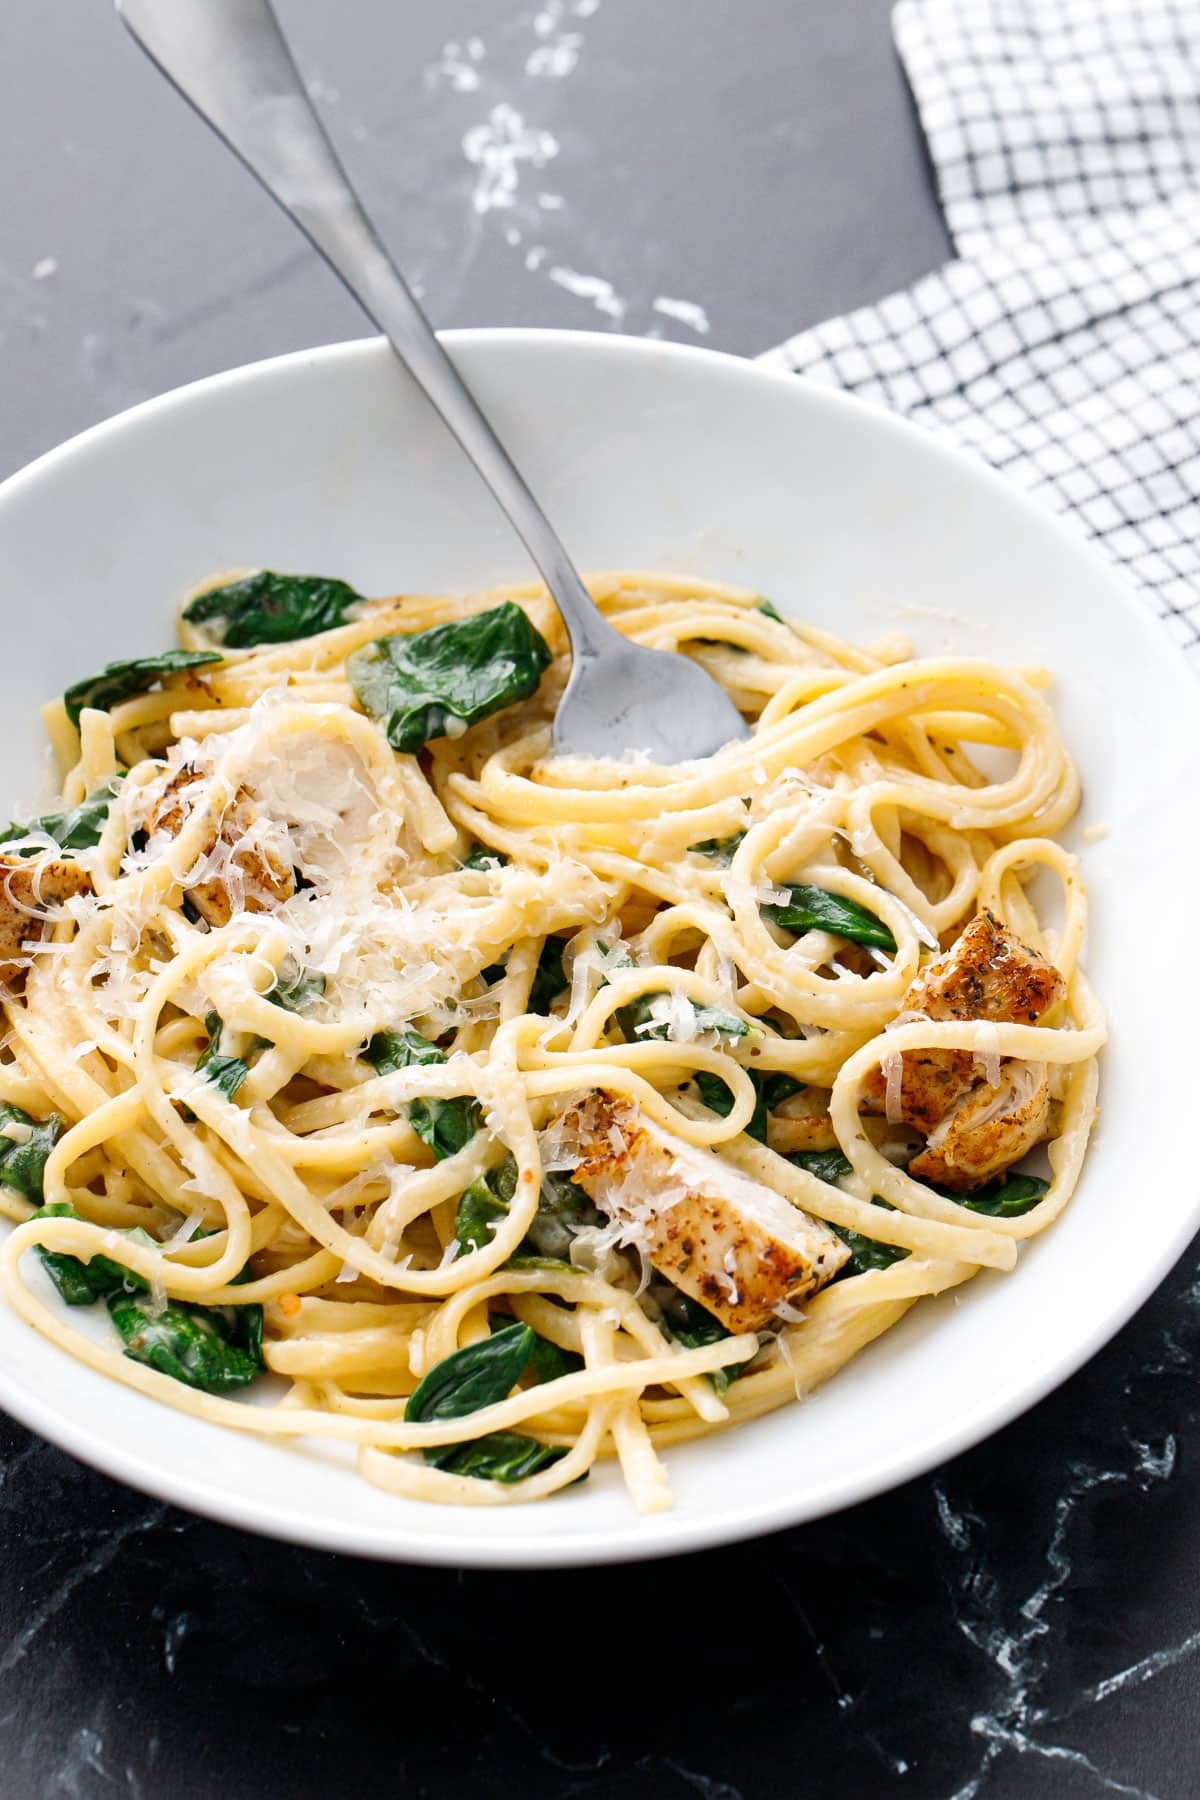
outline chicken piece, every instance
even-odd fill
[[[767,1146],[781,1155],[837,1148],[838,1143],[829,1110],[829,1089],[807,1085],[766,1114]]]
[[[890,1116],[927,1134],[927,1150],[911,1165],[914,1173],[955,1188],[970,1189],[1015,1160],[1045,1135],[1049,1103],[1043,1066],[1009,1058],[999,1061],[999,1086],[985,1080],[979,1058],[970,1051],[935,1049],[902,1053],[898,1095]],[[900,1018],[1035,1024],[1065,991],[1062,978],[1052,964],[1005,929],[986,909],[972,919],[949,950],[927,966],[907,990]],[[864,1082],[859,1106],[865,1111],[887,1111],[887,1077],[882,1067]],[[1032,1085],[1028,1070],[1040,1071]]]
[[[956,1103],[929,1135],[923,1150],[909,1165],[909,1174],[955,1191],[969,1191],[1015,1163],[1046,1136],[1050,1109],[1050,1093],[1046,1064],[1006,1058],[998,1089],[983,1083]]]
[[[986,909],[973,918],[947,952],[934,961],[913,981],[905,997],[900,1019],[912,1015],[938,1021],[949,1020],[1036,1023],[1063,992],[1063,980],[1052,964],[1005,929]],[[939,1124],[951,1107],[972,1090],[980,1079],[978,1060],[969,1050],[929,1050],[903,1053],[899,1115],[902,1121],[929,1133]],[[883,1111],[886,1103],[886,1077],[880,1069],[864,1082],[860,1104],[864,1111]]]
[[[628,1224],[630,1238],[660,1274],[715,1315],[731,1332],[754,1331],[774,1322],[775,1309],[783,1302],[801,1300],[829,1282],[850,1256],[846,1245],[825,1223],[797,1209],[779,1195],[641,1117],[637,1106],[622,1098],[594,1092],[579,1108],[573,1123],[584,1157],[572,1176],[602,1211]]]
[[[261,912],[270,900],[283,901],[295,892],[294,871],[255,829],[260,819],[248,789],[242,788],[221,818],[219,831],[214,831],[205,847],[210,854],[219,842],[232,850],[227,873],[215,873],[187,888],[189,897],[203,918],[214,928],[229,924],[236,906],[251,912]],[[204,781],[209,771],[185,760],[172,772],[147,820],[146,829],[151,834],[160,830],[177,837],[197,806],[206,805]]]
[[[42,914],[50,907],[60,905],[69,897],[91,889],[90,875],[74,859],[45,856],[27,857],[0,855],[0,981],[11,982],[28,967],[28,955],[21,950],[23,944],[42,936],[46,924]]]

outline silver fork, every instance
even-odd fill
[[[482,476],[536,563],[563,619],[572,649],[573,668],[555,719],[554,746],[561,753],[606,756],[646,750],[658,761],[675,762],[707,756],[749,730],[730,698],[704,670],[684,656],[634,645],[603,617],[550,524],[441,344],[364,212],[310,102],[269,0],[116,0],[117,11],[141,47],[296,223],[380,329]]]

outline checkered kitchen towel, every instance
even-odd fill
[[[1200,0],[899,0],[893,25],[927,137],[957,260],[900,294],[797,335],[763,360],[842,386],[953,436],[1073,517],[1138,583],[1182,646],[1200,647]]]

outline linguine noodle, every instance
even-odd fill
[[[31,1325],[90,1367],[196,1417],[261,1436],[345,1439],[369,1482],[415,1499],[484,1505],[545,1498],[615,1455],[642,1510],[670,1504],[663,1448],[740,1424],[813,1390],[924,1297],[1016,1264],[1020,1242],[1051,1225],[1072,1197],[1095,1114],[1102,1018],[1079,963],[1087,901],[1075,859],[1057,840],[1078,806],[1078,783],[1047,703],[1045,675],[963,658],[913,659],[902,644],[860,648],[761,609],[752,593],[690,578],[617,571],[588,581],[609,619],[638,642],[695,656],[722,682],[755,726],[750,737],[693,766],[554,758],[549,729],[568,665],[562,625],[542,589],[368,602],[343,624],[294,641],[233,650],[71,722],[60,701],[45,710],[70,807],[120,773],[97,843],[74,853],[88,888],[31,914],[30,932],[7,992],[0,1098],[35,1120],[64,1121],[42,1171],[42,1201],[2,1187],[0,1209],[15,1225],[0,1254],[5,1298]],[[713,1180],[759,1184],[876,1257],[773,1312],[768,1326],[690,1339],[629,1211],[566,1230],[547,1252],[546,1183],[582,1168],[578,1110],[596,1093],[715,1165]],[[515,599],[554,653],[536,694],[415,753],[399,752],[356,701],[345,659],[369,643],[485,612]],[[1027,1062],[1050,1082],[1049,1187],[1025,1210],[989,1212],[906,1171],[917,1142],[897,1114],[903,1058],[966,1051],[983,1081]],[[265,1373],[241,1399],[187,1384],[60,1303],[33,1249],[88,1264],[99,1255],[137,1276],[150,1322],[172,1308],[263,1307]],[[904,1006],[909,987],[981,909],[1059,971],[1062,996],[1041,1019],[931,1018]],[[470,1412],[405,1414],[417,1385],[456,1351],[520,1338],[522,1324],[548,1358]],[[868,912],[891,950],[771,922],[797,882]],[[441,1452],[504,1433],[530,1440],[532,1472],[497,1479]],[[409,1030],[437,1051],[397,1066],[379,1035]],[[488,1229],[462,1237],[467,1190],[484,1202]],[[429,1120],[470,1119],[463,1141],[433,1142]],[[1033,878],[1059,895],[1053,928],[1034,902]],[[886,1105],[863,1111],[865,1085],[881,1074]],[[187,806],[170,817],[170,779],[187,779]],[[184,649],[209,641],[185,622]]]

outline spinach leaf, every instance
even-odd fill
[[[584,1360],[580,1355],[562,1348],[548,1339],[536,1334],[530,1364],[535,1381],[540,1384],[557,1379],[584,1368]]]
[[[459,1444],[425,1449],[425,1461],[449,1473],[508,1483],[523,1480],[558,1461],[568,1453],[565,1447],[545,1445],[536,1440],[514,1432],[496,1432]]]
[[[430,738],[445,736],[452,719],[467,727],[534,693],[552,658],[547,644],[519,606],[509,600],[492,610],[417,633],[392,635],[357,649],[346,661],[347,674],[359,701],[370,716],[385,720],[388,740],[397,751],[416,752]]]
[[[886,1269],[911,1254],[907,1249],[865,1236],[849,1228],[833,1224],[831,1228],[851,1250],[850,1260],[838,1271],[835,1280],[876,1270]],[[877,1199],[873,1204],[882,1204]]]
[[[479,1129],[480,1113],[478,1102],[471,1096],[456,1096],[449,1098],[419,1098],[409,1103],[409,1120],[413,1129],[441,1160],[464,1148]],[[409,1067],[445,1063],[448,1057],[435,1045],[410,1027],[399,1031],[384,1031],[374,1034],[363,1053],[381,1075]]]
[[[550,936],[545,939],[531,987],[528,1005],[531,1012],[548,1015],[552,1002],[567,988],[567,980],[564,969],[563,958],[568,939],[560,936]]]
[[[505,1266],[513,1268],[544,1267],[573,1269],[569,1259],[570,1245],[581,1230],[603,1224],[603,1217],[581,1188],[557,1171],[544,1174],[537,1211],[525,1237]],[[486,1177],[477,1179],[462,1193],[456,1213],[455,1234],[464,1251],[489,1246],[499,1221],[506,1216],[516,1185],[516,1163],[509,1157]]]
[[[453,1353],[427,1373],[407,1402],[404,1418],[420,1422],[458,1418],[503,1400],[529,1369],[538,1382],[552,1380],[582,1366],[582,1360],[550,1343],[519,1322],[498,1323],[501,1315],[492,1315],[490,1337]],[[454,1473],[509,1482],[519,1480],[556,1461],[566,1452],[561,1447],[549,1447],[516,1433],[500,1432],[455,1445],[431,1447],[423,1451],[425,1461]]]
[[[835,1280],[888,1267],[911,1254],[907,1249],[878,1240],[839,1225],[831,1224],[830,1228],[838,1235],[851,1251],[851,1258],[839,1271]],[[838,1149],[823,1151],[797,1152],[787,1156],[787,1161],[833,1185],[851,1171],[852,1164]],[[872,1203],[888,1210],[892,1210],[878,1195]]]
[[[539,1198],[539,1206],[520,1249],[521,1253],[569,1263],[571,1245],[580,1232],[604,1224],[604,1218],[585,1192],[562,1171],[544,1173]]]
[[[285,955],[277,969],[275,985],[265,996],[271,1003],[285,1010],[298,1014],[306,1012],[313,1001],[325,993],[326,979],[322,973],[304,968],[290,955]]]
[[[435,1044],[413,1029],[407,1027],[400,1030],[382,1030],[371,1037],[363,1053],[366,1060],[372,1064],[379,1074],[389,1074],[412,1066],[436,1064],[447,1060],[445,1055]]]
[[[656,1285],[654,1294],[659,1304],[664,1321],[675,1339],[690,1348],[698,1347],[716,1342],[731,1335],[725,1326],[714,1315],[684,1292],[670,1284],[664,1282]]]
[[[515,1159],[511,1156],[507,1156],[486,1177],[490,1190],[506,1207],[510,1204],[515,1194],[518,1182],[518,1173]]]
[[[531,1361],[536,1335],[528,1326],[515,1322],[476,1343],[453,1352],[425,1374],[406,1404],[405,1419],[417,1422],[446,1420],[461,1417],[502,1401],[516,1385]]]
[[[732,862],[734,854],[746,835],[744,830],[721,839],[712,838],[699,841],[688,846],[688,851],[712,857],[722,866],[727,866]]]
[[[55,814],[45,815],[22,824],[10,823],[0,834],[0,844],[21,839],[34,832],[42,832],[52,838],[61,849],[70,851],[94,847],[99,841],[113,798],[125,774],[121,771],[109,778],[76,806]],[[40,852],[31,847],[17,854],[35,855]]]
[[[39,1245],[38,1254],[62,1299],[69,1306],[89,1305],[113,1293],[147,1291],[148,1283],[134,1271],[103,1255],[95,1255],[89,1263],[71,1254],[51,1251]],[[75,1208],[64,1201],[39,1209],[34,1218],[80,1217]],[[123,1233],[132,1242],[157,1248],[152,1238],[138,1226]]]
[[[212,1307],[173,1301],[160,1311],[148,1300],[149,1284],[141,1275],[105,1254],[94,1255],[89,1262],[68,1253],[53,1252],[38,1246],[39,1255],[61,1297],[69,1306],[84,1306],[103,1299],[124,1342],[126,1354],[190,1385],[214,1393],[230,1392],[247,1384],[265,1365],[262,1355],[263,1308],[257,1303]],[[140,1226],[120,1232],[129,1242],[156,1249],[160,1247]],[[43,1218],[80,1216],[67,1203],[54,1203],[33,1216]],[[244,1283],[254,1278],[248,1264],[234,1281]]]
[[[747,1134],[765,1145],[767,1141],[767,1115],[774,1108],[803,1089],[804,1084],[781,1072],[747,1069],[747,1073],[756,1091],[756,1104],[750,1120],[744,1129]],[[694,1077],[704,1104],[721,1117],[727,1117],[733,1108],[733,1094],[720,1077],[708,1071],[697,1071]]]
[[[493,1193],[485,1178],[480,1177],[470,1184],[460,1197],[455,1217],[455,1237],[464,1251],[475,1251],[486,1248],[491,1244],[496,1226],[508,1215],[508,1205]]]
[[[513,1320],[506,1323],[495,1313],[489,1320],[492,1335],[461,1350],[455,1350],[432,1368],[408,1398],[404,1416],[418,1421],[460,1418],[505,1399],[528,1369],[537,1381],[553,1381],[583,1366],[583,1360]],[[521,1481],[568,1454],[558,1445],[541,1444],[514,1431],[489,1431],[488,1435],[459,1444],[440,1444],[425,1450],[425,1461],[455,1474],[469,1474],[482,1481]]]
[[[111,662],[98,674],[75,683],[66,689],[63,698],[68,716],[73,724],[78,725],[81,712],[85,707],[108,710],[120,702],[154,687],[162,675],[222,661],[221,653],[215,650],[197,651],[176,649],[141,658]]]
[[[44,1121],[37,1121],[17,1106],[0,1102],[0,1185],[12,1189],[29,1202],[39,1204],[43,1199],[43,1170],[51,1151],[64,1129],[64,1121],[58,1114],[52,1114]]]
[[[196,1389],[219,1395],[234,1392],[248,1385],[264,1365],[261,1354],[261,1306],[210,1308],[174,1301],[157,1311],[139,1296],[117,1292],[106,1296],[109,1314],[123,1342],[127,1356]],[[257,1314],[257,1320],[235,1320],[237,1314]]]
[[[450,1098],[425,1098],[414,1100],[409,1107],[409,1121],[417,1135],[433,1150],[436,1158],[442,1160],[462,1150],[478,1131],[480,1123],[480,1109],[476,1100],[466,1095]]]
[[[460,865],[464,869],[486,871],[492,868],[505,866],[510,860],[505,854],[481,843],[476,842],[472,846]]]
[[[672,1286],[667,1288],[666,1294],[658,1296],[664,1321],[674,1341],[685,1348],[699,1348],[728,1338],[731,1334],[722,1322],[689,1296]],[[718,1395],[724,1395],[730,1385],[744,1371],[741,1363],[710,1371],[708,1378]]]
[[[816,1176],[821,1180],[832,1185],[845,1175],[851,1172],[852,1165],[839,1149],[832,1150],[792,1152],[785,1159],[795,1166]]]
[[[206,626],[211,639],[230,648],[245,648],[263,644],[279,644],[314,635],[343,625],[363,597],[342,580],[311,576],[286,575],[263,569],[243,578],[205,591],[190,602],[182,615],[189,623]]]
[[[760,597],[754,602],[753,609],[782,624],[787,623],[769,600]],[[703,638],[696,641],[707,644],[719,644],[740,655],[748,654],[747,648],[742,644],[724,639]]]
[[[635,1043],[648,1039],[667,1040],[670,1036],[670,1021],[653,1019],[653,1001],[669,997],[663,992],[642,994],[625,1006],[617,1008],[614,1016],[626,1042]],[[746,1037],[752,1029],[747,1022],[719,1008],[693,1003],[697,1034],[713,1033],[732,1038]]]
[[[1017,1217],[1028,1211],[1044,1197],[1050,1185],[1048,1181],[1039,1177],[1009,1173],[968,1194],[952,1193],[950,1197],[969,1209],[992,1217]]]
[[[205,1016],[205,1028],[209,1035],[209,1044],[198,1060],[196,1068],[230,1100],[234,1097],[250,1073],[250,1066],[241,1058],[221,1053],[219,1048],[224,1024],[217,1012],[211,1012]]]
[[[819,929],[842,936],[867,947],[876,947],[889,952],[895,951],[896,943],[892,932],[880,919],[855,902],[816,886],[805,884],[781,884],[788,888],[790,899],[787,905],[766,905],[763,913],[775,924],[798,935],[813,929]]]

